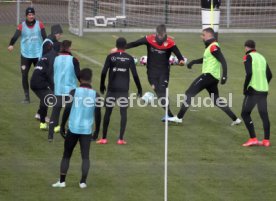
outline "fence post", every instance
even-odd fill
[[[17,0],[17,25],[19,25],[20,21],[20,0]]]
[[[122,10],[121,13],[122,11],[122,16],[126,16],[126,0],[122,0],[122,7],[121,5]]]
[[[80,0],[79,3],[79,7],[80,5],[79,10],[79,36],[82,37],[83,35],[83,0]]]
[[[230,28],[231,18],[230,20],[231,12],[231,0],[227,0],[226,4],[227,12],[227,28]]]

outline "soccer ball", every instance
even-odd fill
[[[142,97],[141,99],[146,103],[150,103],[154,101],[154,94],[151,92],[146,92]]]
[[[135,66],[138,62],[138,58],[134,56],[133,58],[134,60]]]
[[[147,63],[147,56],[142,56],[139,61],[140,64],[142,65],[146,65]]]
[[[171,65],[178,65],[179,63],[178,58],[176,56],[172,55],[171,55],[169,59],[170,66]],[[182,55],[184,59],[185,64],[187,64],[188,60],[184,55]]]
[[[169,59],[169,63],[170,65],[174,65],[178,64],[178,60],[176,56],[172,55],[171,55]]]

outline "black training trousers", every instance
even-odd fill
[[[37,64],[38,60],[38,58],[25,58],[25,57],[21,55],[21,66],[22,80],[22,84],[24,92],[26,98],[29,99],[29,87],[28,74],[32,64],[33,64],[34,67]]]
[[[241,115],[248,130],[251,138],[255,138],[257,136],[256,135],[253,122],[251,118],[251,113],[256,104],[257,105],[258,111],[260,116],[263,123],[264,133],[264,137],[265,139],[269,139],[270,137],[270,123],[267,108],[267,94],[260,94],[256,95],[246,95],[243,102],[242,112]]]
[[[37,96],[40,100],[40,103],[39,108],[37,113],[40,114],[40,122],[45,123],[45,118],[47,115],[48,108],[47,101],[45,99],[49,94],[53,94],[53,92],[48,88],[44,89],[37,89],[39,90],[33,89],[33,91]]]
[[[56,98],[56,103],[53,107],[49,125],[48,139],[53,139],[54,133],[54,128],[59,125],[60,114],[61,110],[65,103],[65,101],[67,101],[69,100],[69,96],[55,96]]]
[[[218,86],[219,81],[212,76],[211,74],[207,73],[205,73],[196,78],[185,93],[186,97],[186,101],[185,104],[182,104],[181,108],[178,114],[178,118],[183,118],[191,103],[191,99],[196,96],[199,92],[205,89],[207,90],[210,96],[214,98],[213,100],[214,104],[227,114],[233,121],[237,119],[237,117],[226,104],[221,105],[216,103],[220,102],[221,103],[219,95]]]
[[[154,87],[154,90],[158,98],[162,98],[161,104],[164,105],[166,105],[166,88],[168,87],[169,81],[169,72],[165,73],[163,73],[158,75],[150,74],[148,74],[148,80],[150,84],[150,85]],[[168,114],[166,114],[170,117],[174,116],[173,115],[170,109],[170,107],[168,107]],[[166,108],[167,107],[163,107],[164,111]]]
[[[79,134],[75,134],[68,130],[67,135],[65,139],[64,146],[64,151],[62,161],[61,160],[60,172],[62,175],[66,175],[69,168],[70,159],[72,155],[74,149],[78,141],[79,141],[80,145],[82,161],[82,176],[80,184],[81,183],[86,183],[86,178],[87,178],[90,166],[89,151],[90,153],[91,134],[89,135]]]
[[[107,133],[111,115],[113,110],[113,107],[116,105],[120,107],[121,122],[120,125],[120,132],[119,139],[123,140],[124,135],[127,123],[127,119],[128,99],[128,92],[112,92],[108,91],[106,95],[105,102],[105,107],[106,107],[103,124],[103,136],[104,140],[107,136]],[[121,102],[120,101],[120,100],[126,100]]]

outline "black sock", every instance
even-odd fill
[[[65,182],[66,175],[62,175],[61,173],[60,178],[60,183]]]
[[[169,117],[173,117],[174,116],[169,107],[168,110],[168,115]]]
[[[86,176],[82,176],[81,181],[80,179],[80,183],[86,183]]]

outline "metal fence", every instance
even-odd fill
[[[276,28],[276,0],[223,0],[221,7],[221,18],[220,27],[225,28],[255,28],[259,29],[268,28]],[[68,24],[68,0],[35,0],[31,1],[21,0],[19,11],[17,8],[17,1],[2,1],[0,3],[0,24],[14,24],[25,19],[25,8],[31,5],[35,8],[37,18],[48,24],[59,23],[64,24]],[[173,0],[171,1],[165,0],[162,2],[169,2],[167,17],[169,26],[184,28],[201,28],[201,15],[200,0],[185,0],[185,4],[183,0]],[[125,9],[128,22],[128,26],[133,27],[138,25],[142,27],[145,20],[143,16],[155,25],[158,24],[153,19],[162,19],[161,13],[165,13],[161,4],[159,13],[154,12],[150,12],[150,8],[156,7],[156,1],[140,0],[125,0],[126,4]],[[121,10],[122,4],[122,0],[87,0],[85,5],[89,5],[91,7],[86,6],[83,10],[87,10],[91,9],[90,15],[94,15],[95,9],[94,2],[104,5],[107,1],[110,5],[106,11],[114,9]],[[137,19],[137,13],[141,16]],[[71,1],[77,2],[80,0],[72,0]],[[159,4],[163,0],[158,0]],[[17,17],[17,13],[19,13],[19,18]],[[137,2],[141,3],[139,6]],[[84,19],[87,16],[83,16]]]

